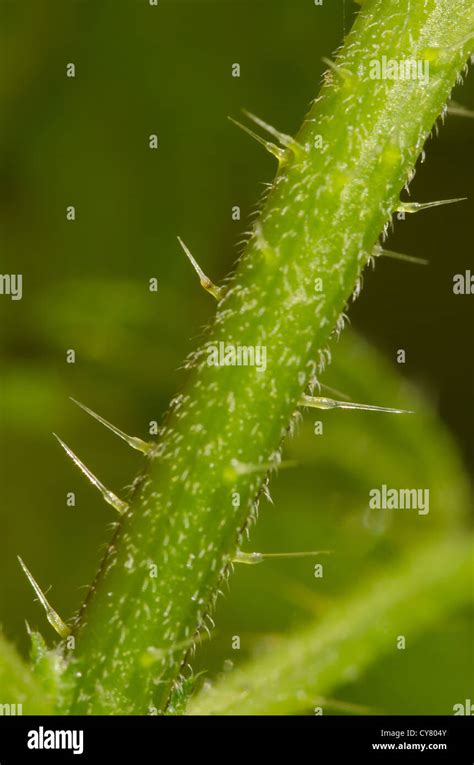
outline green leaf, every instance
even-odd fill
[[[37,679],[18,654],[14,646],[0,633],[0,707],[5,710],[4,704],[9,706],[9,712],[3,711],[2,714],[50,714],[52,710],[51,699],[39,679]],[[22,705],[22,711],[17,711],[18,705]],[[12,713],[12,707],[16,710]]]

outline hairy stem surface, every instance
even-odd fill
[[[191,362],[193,369],[186,392],[173,402],[157,448],[148,461],[146,474],[119,526],[96,581],[74,629],[77,643],[68,667],[76,688],[70,710],[75,713],[163,713],[196,633],[205,627],[221,581],[226,575],[244,529],[255,514],[255,501],[270,468],[278,463],[279,450],[297,403],[311,379],[363,268],[393,211],[431,128],[443,108],[469,52],[469,36],[474,31],[474,9],[470,0],[367,0],[336,61],[336,68],[326,73],[324,87],[285,158],[237,270],[219,304],[216,319],[203,346]],[[383,56],[398,61],[409,59],[429,63],[429,78],[378,79],[371,76]],[[221,344],[253,349],[255,365],[209,365],[212,351]]]

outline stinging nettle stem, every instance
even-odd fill
[[[188,388],[173,404],[157,450],[149,453],[148,470],[119,526],[74,632],[77,646],[67,671],[75,688],[68,711],[77,714],[147,713],[150,708],[164,712],[194,637],[207,627],[206,618],[215,603],[220,582],[227,576],[244,531],[253,517],[268,465],[274,463],[298,404],[365,265],[398,205],[400,194],[468,56],[474,16],[471,0],[367,0],[294,143],[305,151],[278,153],[281,167],[236,272],[220,302],[209,339],[194,356]],[[427,81],[374,79],[355,76],[376,58],[416,59],[429,49],[432,75]],[[212,366],[207,363],[210,342],[267,348],[267,366],[263,372],[252,366]],[[255,471],[235,471],[234,464],[258,466]],[[160,647],[151,666],[145,661],[154,647]]]

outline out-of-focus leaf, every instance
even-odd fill
[[[352,332],[345,332],[339,344],[333,346],[333,364],[320,380],[348,397],[352,401],[414,410],[414,414],[398,415],[372,412],[311,410],[305,413],[298,434],[287,443],[284,459],[289,464],[271,485],[275,508],[262,503],[260,518],[247,549],[268,552],[284,550],[332,549],[333,554],[324,558],[267,562],[257,567],[238,567],[230,595],[220,603],[217,615],[217,636],[199,655],[197,669],[213,667],[210,676],[226,662],[237,663],[266,651],[285,633],[317,617],[314,628],[344,602],[345,613],[351,614],[350,594],[357,583],[363,582],[367,593],[407,549],[415,547],[420,555],[439,538],[454,536],[465,526],[470,486],[453,439],[425,395],[406,380],[370,346]],[[414,509],[398,510],[369,509],[369,492],[385,484],[388,488],[429,489],[429,513],[422,515]],[[323,578],[314,578],[314,562],[323,562]],[[234,635],[241,637],[241,651],[233,651],[230,644]],[[314,435],[314,422],[323,422],[323,435]],[[407,662],[398,669],[402,677],[405,665],[408,680],[413,667]],[[376,662],[384,650],[373,650],[369,662]],[[450,673],[455,672],[456,656],[451,656]],[[338,392],[323,390],[323,394],[341,398]],[[330,687],[345,684],[342,675]],[[421,637],[425,625],[420,621],[417,638]],[[414,599],[406,607],[416,609]],[[363,607],[363,589],[358,602]],[[459,640],[465,640],[461,630]]]
[[[228,675],[213,688],[204,690],[190,705],[190,714],[286,714],[308,709],[320,698],[340,685],[356,679],[362,671],[382,654],[397,650],[397,642],[402,637],[410,642],[422,631],[467,600],[472,592],[472,572],[473,542],[462,537],[456,541],[432,543],[429,547],[414,551],[395,567],[384,574],[370,579],[353,595],[341,600],[326,618],[295,633],[258,659]]]

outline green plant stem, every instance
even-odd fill
[[[277,464],[279,449],[302,393],[310,380],[347,302],[383,228],[398,205],[400,193],[470,51],[465,37],[474,30],[474,11],[470,0],[367,0],[336,62],[338,70],[328,72],[320,98],[314,103],[278,175],[225,297],[219,303],[216,319],[205,344],[192,360],[193,371],[186,392],[175,401],[144,479],[120,524],[86,603],[73,630],[78,642],[68,669],[77,686],[69,711],[76,713],[144,713],[165,710],[196,632],[203,629],[244,530],[255,515],[255,502],[270,467]],[[370,61],[380,57],[430,59],[432,73],[428,81],[370,79]],[[210,346],[220,343],[251,347],[267,347],[266,367],[208,365]]]
[[[216,714],[234,715],[245,714],[289,714],[310,710],[321,696],[359,676],[370,663],[382,656],[397,651],[397,636],[405,636],[407,652],[412,647],[417,636],[451,612],[472,599],[472,585],[474,544],[471,539],[451,540],[410,551],[409,556],[377,579],[373,578],[316,624],[309,625],[293,636],[283,639],[268,653],[250,662],[192,700],[187,711],[195,715]],[[445,714],[452,714],[452,708],[447,707]]]

